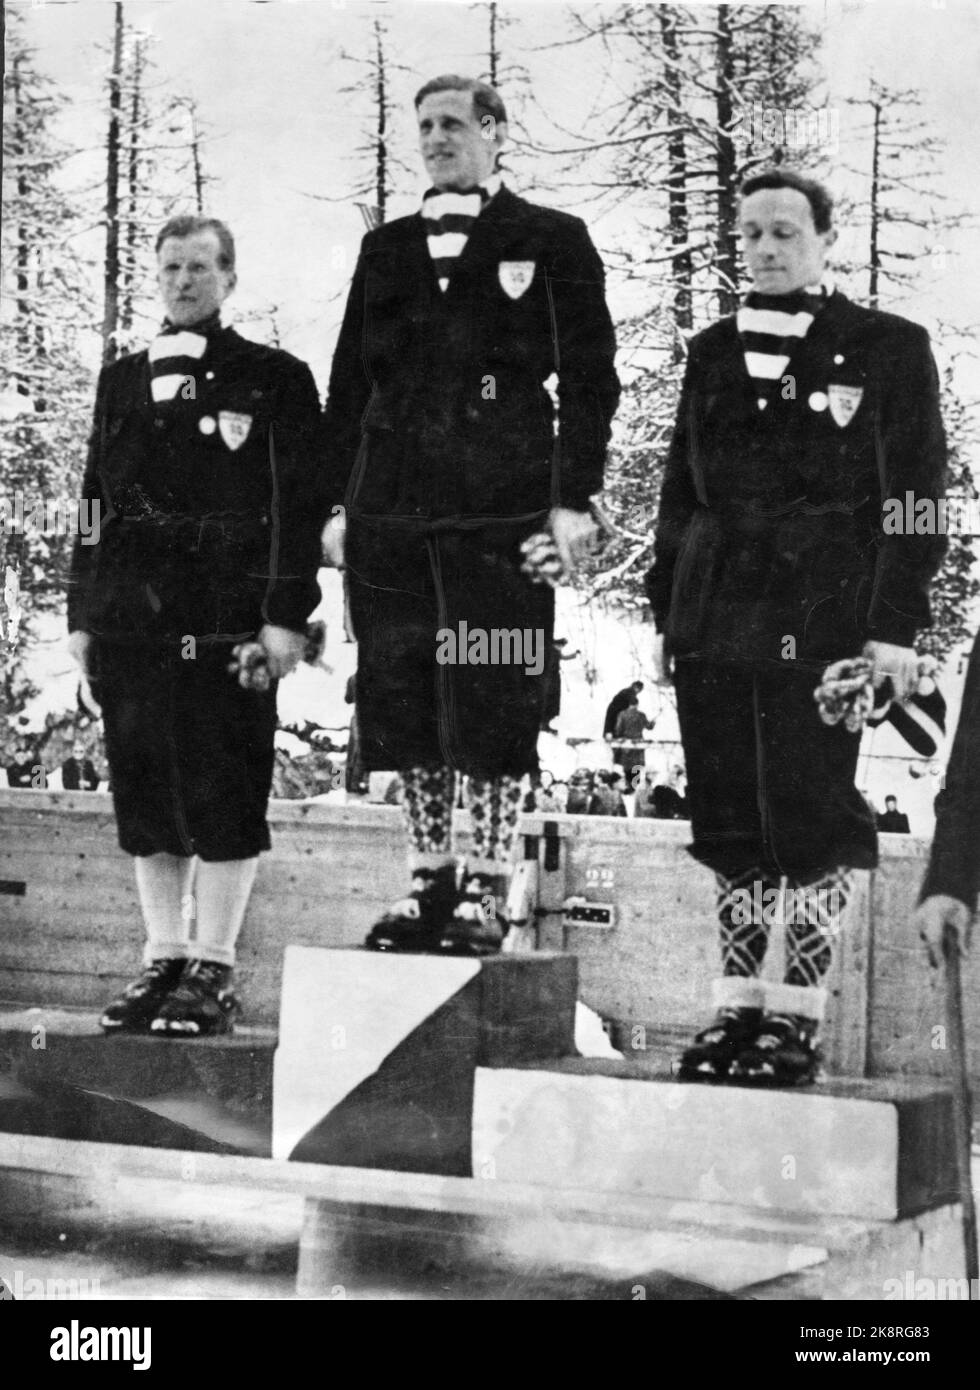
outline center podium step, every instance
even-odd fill
[[[479,959],[289,947],[285,956],[279,1038],[273,1077],[273,1157],[309,1162],[464,1176],[471,1175],[473,1094],[477,1067],[505,1066],[527,1061],[546,1063],[573,1054],[577,979],[575,958],[563,954],[499,955]]]

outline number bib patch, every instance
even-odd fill
[[[248,438],[253,419],[251,415],[230,411],[220,411],[218,415],[218,427],[222,439],[228,448],[234,451],[240,448]]]
[[[863,397],[863,388],[836,384],[829,384],[827,394],[830,416],[839,427],[847,427],[857,410]]]
[[[516,300],[524,294],[532,282],[536,267],[536,261],[500,261],[498,269],[499,283],[506,294],[512,299]]]

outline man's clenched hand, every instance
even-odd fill
[[[872,683],[877,688],[886,676],[891,679],[895,700],[899,703],[905,703],[915,691],[918,684],[918,658],[913,648],[880,641],[869,640],[864,646],[863,655],[872,662]]]
[[[926,898],[915,911],[914,922],[924,943],[930,963],[936,969],[943,957],[943,944],[947,929],[953,933],[960,955],[965,955],[969,945],[972,916],[967,905],[960,900],[947,895],[938,894]]]
[[[581,512],[556,506],[550,513],[548,527],[554,539],[567,578],[573,577],[580,564],[593,549],[600,530],[589,512]]]
[[[266,624],[258,633],[257,640],[267,653],[269,674],[274,679],[280,679],[285,676],[297,666],[304,655],[306,644],[306,635],[282,627]]]

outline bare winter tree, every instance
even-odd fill
[[[687,337],[717,314],[734,311],[743,274],[736,233],[737,187],[751,169],[774,163],[792,163],[818,173],[834,150],[838,120],[818,102],[817,38],[801,12],[786,6],[652,7],[638,3],[578,17],[573,38],[593,44],[611,73],[630,73],[623,94],[594,119],[567,151],[579,178],[586,158],[597,210],[628,205],[648,238],[646,245],[620,247],[609,257],[619,272],[651,288],[651,304],[618,323],[624,391],[616,422],[604,501],[621,532],[581,582],[583,591],[626,612],[644,607],[643,576],[652,558],[652,533],[667,446],[672,432]],[[912,94],[889,94],[874,88],[865,223],[869,235],[867,265],[872,303],[919,280],[955,218],[940,219],[918,156],[934,164],[938,148],[918,118]],[[936,624],[922,645],[940,656],[961,641],[976,592],[971,541],[955,537],[936,587]],[[967,459],[974,442],[973,416],[955,394],[948,374],[943,394],[951,446],[951,488],[962,493],[973,487]]]
[[[868,152],[863,168],[852,170],[862,175],[867,191],[865,198],[854,202],[849,210],[849,222],[867,232],[864,258],[849,269],[867,272],[867,304],[876,308],[884,300],[897,303],[918,279],[927,257],[942,271],[946,271],[944,239],[949,231],[964,224],[966,216],[949,210],[949,199],[936,189],[936,172],[946,145],[922,116],[922,97],[913,89],[895,90],[871,79],[867,98],[851,100],[848,105],[867,112],[867,122],[854,130],[851,145],[858,144]]]
[[[6,310],[0,318],[0,462],[5,515],[0,531],[0,745],[5,746],[10,717],[33,692],[25,675],[25,659],[32,645],[42,638],[44,615],[56,616],[63,604],[65,572],[71,544],[66,532],[84,458],[94,379],[83,362],[84,344],[95,325],[96,311],[90,288],[92,270],[76,249],[87,223],[65,186],[64,173],[72,151],[57,140],[52,130],[64,102],[36,66],[36,57],[25,41],[22,13],[8,14],[4,92],[3,154],[6,177],[2,231],[3,302]]]
[[[863,165],[852,170],[860,175],[865,194],[848,198],[847,221],[863,238],[858,258],[843,267],[857,285],[866,274],[864,301],[871,308],[895,308],[933,272],[947,273],[949,257],[944,243],[949,231],[964,224],[966,217],[949,209],[949,200],[935,188],[935,172],[946,144],[924,119],[921,96],[913,89],[896,90],[871,80],[867,97],[850,101],[849,105],[868,114],[866,123],[852,131],[849,147],[859,146],[867,153]],[[969,615],[980,591],[974,572],[976,558],[972,536],[954,534],[933,590],[934,625],[920,636],[919,647],[941,659],[967,638]],[[970,462],[979,445],[976,405],[964,402],[955,388],[955,351],[942,374],[942,406],[949,444],[948,490],[952,498],[967,499],[976,496]]]
[[[480,79],[486,81],[503,95],[507,106],[509,128],[512,141],[519,145],[526,137],[523,112],[530,81],[530,75],[526,65],[513,59],[520,46],[519,20],[495,1],[491,3],[480,3],[471,8],[486,15],[486,44],[484,55],[486,66],[477,73]]]
[[[389,201],[395,186],[395,174],[406,170],[406,162],[393,154],[391,145],[394,116],[391,94],[392,75],[407,68],[390,60],[388,28],[383,18],[375,16],[371,21],[366,56],[361,57],[342,50],[340,56],[343,61],[355,65],[362,75],[360,79],[340,89],[345,96],[362,96],[366,89],[370,94],[370,114],[365,120],[362,139],[352,155],[360,167],[353,190],[336,197],[318,194],[308,195],[322,201],[347,203],[353,195],[368,230],[386,221]]]
[[[118,353],[120,262],[119,244],[120,236],[120,162],[124,22],[122,0],[116,0],[114,8],[112,61],[108,79],[108,103],[109,113],[106,142],[105,243],[104,268],[104,303],[102,329],[103,362],[112,362]]]
[[[941,660],[972,636],[974,627],[970,620],[980,593],[980,583],[976,576],[976,557],[972,535],[949,534],[949,548],[932,590],[933,627],[919,636],[918,649]],[[955,388],[956,361],[954,353],[942,375],[942,406],[949,446],[947,490],[949,498],[965,503],[976,501],[978,494],[970,460],[980,454],[980,425],[977,414],[977,403],[965,403]]]
[[[202,134],[193,99],[171,94],[154,70],[152,54],[153,35],[127,23],[122,2],[113,5],[113,35],[108,79],[108,116],[106,138],[104,301],[102,330],[104,362],[139,344],[156,315],[155,302],[146,295],[147,274],[155,233],[166,218],[178,211],[204,210],[204,191],[209,181],[203,167]]]
[[[682,356],[684,337],[719,312],[731,312],[741,278],[736,219],[736,193],[745,173],[760,164],[785,160],[811,163],[810,108],[819,77],[813,61],[819,38],[796,7],[719,5],[715,7],[627,4],[576,21],[581,41],[593,43],[611,75],[629,73],[626,90],[583,129],[590,158],[600,155],[594,186],[598,211],[628,204],[650,237],[646,252],[623,246],[614,258],[622,272],[653,287],[658,304],[671,303],[674,330],[671,355]],[[581,167],[581,150],[569,152]]]
[[[172,104],[172,113],[175,123],[170,126],[171,133],[179,133],[179,117],[182,112],[188,122],[189,150],[193,179],[194,201],[194,210],[199,214],[203,214],[205,203],[204,195],[206,186],[212,180],[204,173],[202,155],[202,129],[198,114],[197,102],[193,98],[183,97],[176,97]]]
[[[628,207],[646,239],[606,251],[615,272],[637,282],[642,307],[618,325],[624,391],[617,418],[604,499],[621,533],[584,581],[585,589],[622,609],[644,606],[643,575],[651,560],[653,527],[666,451],[672,431],[688,337],[717,315],[734,310],[743,276],[737,233],[737,189],[746,172],[760,164],[785,160],[810,164],[813,102],[817,91],[816,35],[794,6],[698,6],[628,4],[578,17],[572,38],[591,44],[619,95],[585,125],[568,153],[578,180],[587,158],[596,211]]]

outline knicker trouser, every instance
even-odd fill
[[[521,525],[495,525],[482,530],[441,530],[431,533],[351,516],[348,523],[346,558],[352,620],[358,643],[357,708],[363,763],[368,770],[445,766],[483,779],[536,772],[545,658],[554,633],[554,594],[546,585],[535,586],[520,571]],[[482,654],[472,645],[475,633],[485,633],[488,643]],[[509,636],[492,644],[493,631]],[[451,633],[456,652],[442,638]]]
[[[812,695],[821,673],[794,664],[748,665],[684,657],[675,660],[675,688],[688,783],[687,798],[694,839],[688,850],[694,858],[731,880],[756,867],[778,878],[784,874],[799,883],[813,882],[836,867],[873,868],[877,863],[877,838],[873,816],[854,784],[861,735],[822,724]]]
[[[198,639],[195,659],[182,659],[181,647],[97,641],[93,689],[103,708],[106,748],[120,844],[127,853],[140,856],[162,853],[218,861],[250,858],[271,847],[266,812],[272,777],[276,720],[276,681],[267,693],[242,689],[227,669],[231,646]]]

